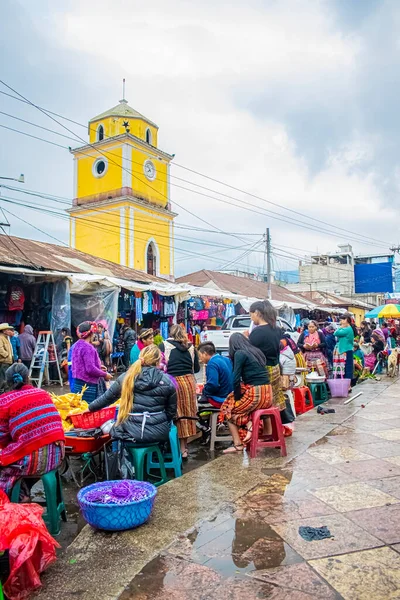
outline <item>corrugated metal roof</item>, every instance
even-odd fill
[[[111,262],[82,252],[69,247],[5,235],[0,235],[0,266],[18,267],[41,271],[56,271],[64,273],[81,273],[96,274],[115,277],[143,283],[147,283],[166,280],[161,278],[152,276],[140,271]]]
[[[358,306],[362,308],[368,308],[373,305],[370,305],[360,300],[355,298],[351,299],[343,296],[339,296],[330,292],[314,291],[309,292],[304,292],[298,293],[303,297],[308,299],[321,305],[330,306],[339,306],[343,307],[354,306]]]
[[[221,289],[228,290],[232,293],[258,298],[266,298],[268,294],[268,287],[267,283],[244,277],[208,270],[202,270],[177,278],[177,283],[188,283],[199,286],[210,286],[210,282]],[[272,299],[278,301],[292,303],[296,302],[303,305],[307,303],[300,295],[296,295],[285,288],[272,283]]]

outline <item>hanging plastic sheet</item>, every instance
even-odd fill
[[[106,321],[109,334],[111,339],[113,339],[114,332],[118,311],[118,304],[119,288],[96,288],[84,293],[78,294],[71,294],[71,322],[74,329],[83,321]]]
[[[293,308],[285,304],[279,310],[279,316],[283,318],[285,320],[294,328],[296,327],[296,317]]]
[[[62,279],[53,283],[52,300],[51,329],[53,332],[57,346],[59,346],[62,340],[61,331],[64,328],[71,329],[71,314],[70,291],[70,283],[68,279]]]

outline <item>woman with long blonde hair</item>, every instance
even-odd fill
[[[174,325],[170,331],[170,337],[159,346],[160,350],[163,352],[168,374],[174,377],[177,383],[177,425],[182,455],[185,460],[188,456],[187,439],[196,433],[197,398],[196,393],[196,382],[194,374],[200,372],[200,367],[198,355],[193,345],[189,343],[186,331],[181,325]]]
[[[176,390],[170,378],[157,367],[161,358],[161,351],[153,345],[145,347],[140,353],[139,359],[133,363],[126,374],[122,384],[120,407],[117,422],[111,430],[111,436],[116,439],[143,444],[151,444],[157,442],[168,441],[170,425],[176,414],[176,407],[177,397]]]

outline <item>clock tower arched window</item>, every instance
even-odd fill
[[[98,129],[97,130],[97,141],[102,141],[104,138],[104,129],[103,125],[99,125]]]
[[[146,131],[146,143],[150,144],[151,146],[152,142],[152,137],[151,132],[149,128],[147,128]]]
[[[147,273],[154,276],[157,274],[156,255],[155,249],[153,243],[148,244],[147,253]]]

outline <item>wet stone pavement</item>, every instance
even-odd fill
[[[314,410],[298,418],[294,437],[288,439],[288,457],[281,458],[278,451],[265,450],[247,467],[240,455],[223,456],[160,488],[155,511],[150,523],[137,530],[120,534],[105,534],[86,527],[67,551],[60,563],[46,574],[44,590],[38,595],[42,598],[89,598],[129,600],[170,600],[243,599],[299,600],[318,599],[375,600],[400,599],[400,383],[383,378],[379,383],[366,382],[356,388],[364,394],[344,407],[342,399],[333,399],[328,403],[337,412],[321,416]],[[326,526],[331,537],[308,542],[299,533],[299,527],[319,528]]]

